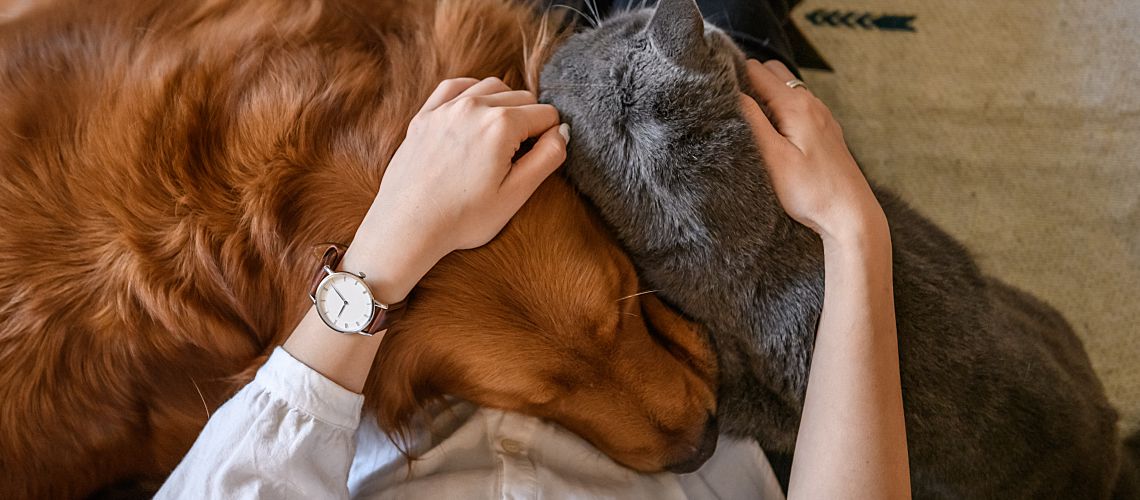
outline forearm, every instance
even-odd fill
[[[385,331],[370,337],[354,334],[341,334],[331,329],[319,318],[315,309],[311,307],[282,347],[298,360],[342,387],[356,393],[361,392]]]
[[[445,253],[433,243],[430,236],[390,222],[397,219],[384,216],[394,209],[381,201],[373,205],[360,227],[338,270],[365,274],[365,281],[378,301],[388,304],[403,300],[419,280]],[[386,330],[371,336],[338,333],[323,323],[313,306],[306,314],[282,347],[295,358],[339,385],[354,392],[361,392]]]
[[[817,333],[808,386],[795,452],[788,498],[909,498],[909,472],[903,415],[893,297],[890,239],[885,221],[877,220],[843,237],[824,236],[825,258],[825,299]]]

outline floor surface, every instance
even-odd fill
[[[805,80],[841,121],[850,146],[871,178],[901,194],[918,209],[968,245],[986,271],[1035,294],[1063,312],[1082,340],[1127,430],[1140,428],[1140,79],[1140,3],[1133,0],[805,0],[792,14],[794,22],[834,72],[805,71]]]

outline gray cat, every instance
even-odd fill
[[[753,437],[768,451],[790,454],[794,446],[824,289],[822,247],[817,235],[784,214],[765,175],[750,129],[739,112],[737,91],[749,92],[742,54],[724,33],[704,23],[693,0],[663,0],[655,8],[617,14],[595,29],[574,34],[555,53],[541,75],[541,101],[555,105],[574,132],[565,173],[595,205],[637,264],[642,277],[669,303],[706,325],[717,346],[721,370],[719,418],[724,433]],[[1078,339],[1059,312],[1027,294],[981,273],[965,248],[885,189],[874,190],[889,220],[893,245],[898,337],[913,491],[917,498],[1135,498],[1137,466],[1117,436],[1116,417]]]

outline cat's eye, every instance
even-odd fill
[[[618,89],[618,93],[621,105],[626,108],[628,108],[634,105],[636,101],[635,93],[636,91],[631,76],[627,73],[625,73],[619,83]]]
[[[646,48],[647,44],[647,40],[644,38],[638,38],[633,41],[632,46],[633,50],[642,50]]]
[[[626,90],[622,90],[620,97],[620,101],[623,107],[627,108],[633,106],[636,101],[632,91]]]

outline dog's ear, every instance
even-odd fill
[[[714,352],[705,332],[699,324],[689,320],[663,303],[655,295],[647,294],[639,297],[643,317],[651,334],[657,337],[676,358],[685,362],[710,382],[716,382],[717,366]]]

